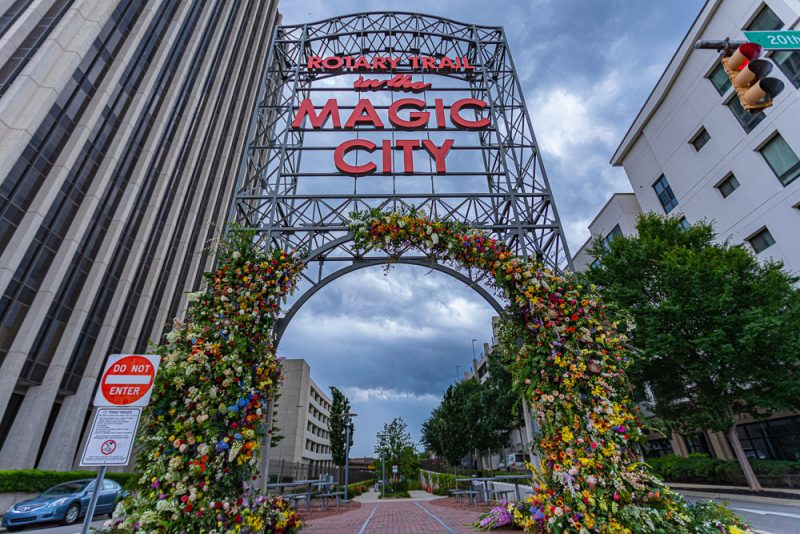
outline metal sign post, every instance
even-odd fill
[[[81,534],[88,534],[89,529],[96,507],[99,494],[99,490],[102,486],[107,467],[104,464],[100,469],[95,480],[95,484],[91,499],[86,514],[83,524]]]
[[[82,528],[82,534],[87,534],[92,521],[108,465],[126,466],[129,462],[143,406],[148,405],[160,359],[159,355],[111,355],[107,360],[94,402],[96,409],[90,431],[79,466],[100,466]]]

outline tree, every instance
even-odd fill
[[[467,399],[469,387],[477,384],[475,380],[458,383],[462,384],[469,383],[466,387],[457,385],[448,387],[439,406],[434,409],[430,417],[422,425],[422,442],[430,450],[446,459],[450,465],[457,466],[465,455],[474,449],[474,432],[472,422],[468,415],[469,411]]]
[[[706,429],[725,432],[750,487],[755,490],[761,489],[740,444],[736,429],[737,419],[745,414],[760,418],[779,410],[800,409],[800,293],[795,285],[799,279],[784,272],[780,263],[768,262],[760,264],[748,248],[715,242],[713,228],[704,222],[684,229],[676,218],[664,218],[651,214],[641,217],[637,225],[638,237],[617,236],[609,245],[595,239],[591,252],[598,260],[587,273],[588,280],[600,286],[620,317],[630,323],[633,344],[647,356],[636,360],[630,371],[634,382],[640,387],[650,385],[656,398],[655,413],[667,426],[682,432],[694,432]]]
[[[407,430],[407,425],[402,418],[395,418],[390,422],[385,424],[382,431],[377,436],[378,440],[374,450],[376,455],[383,458],[386,466],[398,465],[399,470],[403,472],[410,457],[416,457],[414,450],[414,446],[411,435]]]
[[[349,399],[337,388],[331,385],[332,402],[328,426],[328,430],[330,434],[330,443],[332,459],[335,465],[341,467],[345,465],[346,439],[346,414],[350,413],[350,406]],[[349,440],[350,448],[353,444],[354,426],[351,419],[351,426]]]

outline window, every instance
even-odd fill
[[[689,141],[694,147],[697,152],[710,140],[710,136],[704,127]]]
[[[768,229],[764,227],[747,239],[757,254],[760,253],[775,243],[775,241]]]
[[[713,70],[709,73],[708,78],[720,95],[724,95],[731,86],[731,82],[726,72],[722,63],[717,63]]]
[[[689,453],[697,453],[712,454],[707,440],[705,434],[701,432],[695,435],[683,436],[687,449]]]
[[[779,17],[765,4],[760,11],[745,29],[751,31],[763,31],[776,30],[783,27],[783,23]]]
[[[788,460],[800,460],[800,416],[791,416],[783,418],[741,425],[737,426],[737,433],[745,453],[750,458],[762,458]]]
[[[733,191],[739,187],[739,183],[735,176],[731,173],[719,183],[715,186],[720,192],[724,198],[728,197]]]
[[[795,153],[782,137],[778,134],[771,139],[759,150],[772,170],[784,186],[786,186],[800,176],[800,161]]]
[[[800,88],[800,52],[796,51],[775,51],[769,58],[775,63],[794,86],[796,88]]]
[[[622,235],[621,229],[618,224],[606,235],[602,242],[605,249],[608,250],[610,244],[617,236]]]
[[[665,176],[661,175],[659,179],[655,183],[653,187],[666,214],[669,213],[678,205],[678,202],[672,191],[670,186]]]
[[[685,230],[688,230],[690,227],[690,223],[689,225],[688,221],[684,215],[679,221],[680,226]]]
[[[644,449],[644,456],[647,458],[651,458],[660,457],[669,454],[674,454],[671,444],[668,440],[661,438],[660,439],[648,440],[645,444]]]
[[[744,129],[748,133],[754,129],[765,117],[765,115],[763,111],[752,113],[744,109],[741,104],[738,97],[735,95],[726,103]]]

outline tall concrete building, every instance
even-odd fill
[[[278,17],[276,0],[0,0],[0,337],[0,468],[71,469],[88,420],[92,395],[104,361],[108,354],[146,351],[150,340],[158,341],[171,319],[184,313],[187,292],[197,288],[213,260],[207,247],[225,223],[231,194],[270,39]]]
[[[590,224],[591,236],[610,241],[618,235],[633,235],[639,213],[652,212],[679,217],[687,224],[705,220],[712,223],[719,239],[750,246],[759,259],[783,260],[786,270],[800,275],[800,89],[800,51],[779,51],[767,55],[775,67],[770,75],[782,80],[786,86],[771,108],[755,113],[744,111],[714,51],[693,49],[698,39],[745,41],[744,30],[794,29],[800,25],[800,0],[708,0],[692,25],[610,161],[624,168],[634,192],[614,194]],[[741,419],[737,432],[748,457],[793,460],[800,458],[800,414],[782,413],[765,420]],[[722,458],[734,458],[726,436],[717,432],[705,432],[691,436],[672,435],[670,440],[656,438],[648,441],[648,454],[706,452]],[[588,253],[591,239],[572,258],[576,270],[584,269],[595,260]]]
[[[771,75],[785,82],[785,90],[775,99],[774,106],[753,114],[743,109],[715,51],[693,49],[697,39],[718,39],[745,40],[743,30],[797,29],[800,19],[800,0],[708,0],[689,30],[614,154],[610,163],[624,168],[633,189],[633,195],[616,196],[602,209],[590,227],[592,234],[607,238],[617,232],[630,233],[638,211],[653,212],[683,217],[689,223],[705,220],[712,222],[720,239],[750,245],[761,259],[782,260],[790,272],[800,273],[800,178],[800,52],[779,51],[766,56],[775,66]],[[581,269],[594,260],[587,255],[588,241],[574,256],[575,269]]]
[[[284,361],[284,379],[280,387],[280,397],[276,404],[277,410],[275,421],[283,438],[271,452],[270,473],[281,477],[290,476],[294,478],[316,478],[321,474],[331,474],[334,469],[332,460],[328,427],[332,400],[311,378],[311,370],[309,365],[304,359],[289,359]]]

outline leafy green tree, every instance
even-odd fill
[[[685,433],[709,429],[726,433],[750,487],[758,491],[761,487],[744,453],[736,431],[737,418],[746,414],[760,419],[776,411],[800,408],[800,293],[796,286],[798,278],[787,274],[780,263],[759,263],[749,248],[716,242],[712,227],[704,222],[684,229],[676,218],[665,218],[650,214],[641,217],[637,226],[638,236],[629,237],[619,236],[607,245],[596,239],[590,251],[598,260],[586,275],[589,281],[601,286],[607,299],[615,305],[620,317],[630,323],[632,342],[646,357],[637,358],[630,371],[637,386],[650,385],[655,396],[655,414],[669,427]]]
[[[450,465],[457,466],[464,457],[474,449],[474,422],[470,417],[470,411],[473,404],[469,399],[470,392],[478,385],[476,381],[470,380],[448,387],[439,406],[434,409],[430,417],[422,425],[422,442],[430,450],[446,459]]]
[[[346,414],[350,413],[350,406],[349,399],[337,388],[331,385],[332,402],[329,420],[328,421],[328,427],[332,459],[335,465],[341,467],[345,465],[346,441]],[[350,448],[353,444],[354,426],[352,420],[349,439]]]
[[[397,465],[400,472],[408,471],[408,464],[411,457],[416,458],[413,441],[411,435],[407,429],[407,425],[402,418],[395,418],[390,422],[385,424],[382,431],[377,434],[378,440],[374,450],[376,455],[384,459],[388,471],[392,465]]]

